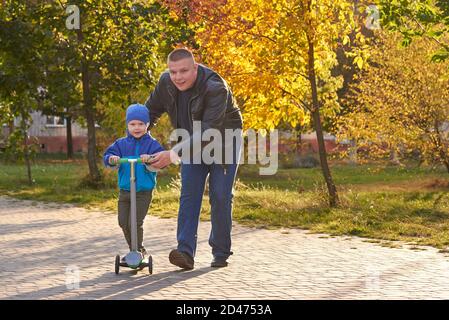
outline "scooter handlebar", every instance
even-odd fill
[[[118,162],[117,163],[119,164],[131,162],[130,160],[133,160],[137,162],[138,163],[142,163],[147,164],[151,163],[151,160],[155,157],[151,155],[149,159],[149,161],[144,161],[140,158],[134,159],[124,158],[120,158]]]
[[[124,163],[128,163],[130,159],[131,160],[136,160],[137,163],[143,163],[142,159],[140,158],[136,159],[120,158],[118,162],[120,164]]]

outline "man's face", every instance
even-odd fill
[[[193,86],[196,79],[197,75],[198,64],[194,63],[193,59],[189,58],[185,58],[177,61],[169,61],[168,66],[171,80],[180,91],[184,91],[189,89]]]
[[[147,131],[147,130],[149,124],[147,124],[139,120],[133,120],[128,122],[128,130],[131,135],[136,138],[139,138],[143,136]]]

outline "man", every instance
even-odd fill
[[[168,71],[164,72],[152,93],[145,104],[150,109],[150,127],[154,125],[163,113],[167,112],[174,128],[187,130],[190,138],[180,144],[184,147],[158,153],[152,161],[152,166],[156,168],[162,168],[175,161],[187,145],[190,149],[189,154],[193,156],[195,151],[192,147],[196,138],[209,129],[219,130],[224,135],[225,129],[234,129],[239,130],[241,140],[242,119],[240,111],[236,104],[231,91],[226,82],[214,71],[202,65],[196,63],[191,52],[186,49],[176,49],[168,55]],[[234,154],[230,163],[226,162],[207,164],[201,159],[200,163],[193,163],[184,157],[181,164],[181,180],[182,184],[178,217],[177,235],[178,247],[170,252],[169,259],[172,264],[184,269],[193,269],[197,242],[197,232],[202,201],[206,180],[209,175],[209,194],[211,209],[211,230],[209,241],[213,253],[212,267],[224,267],[228,265],[227,260],[231,253],[232,203],[233,195],[232,191],[237,171],[241,141],[231,142],[231,148]],[[193,121],[200,121],[201,126],[195,126]]]

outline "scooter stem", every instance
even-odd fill
[[[132,251],[136,251],[138,250],[137,245],[137,222],[136,205],[136,201],[135,168],[135,164],[137,161],[137,159],[128,159],[128,160],[130,164],[130,189],[131,195],[130,193],[131,203],[131,214],[130,218],[131,222],[131,249]]]

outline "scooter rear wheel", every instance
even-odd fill
[[[120,257],[118,254],[115,259],[115,274],[119,274],[120,266]]]
[[[153,272],[153,263],[151,254],[148,258],[148,266],[149,274],[152,274]]]

